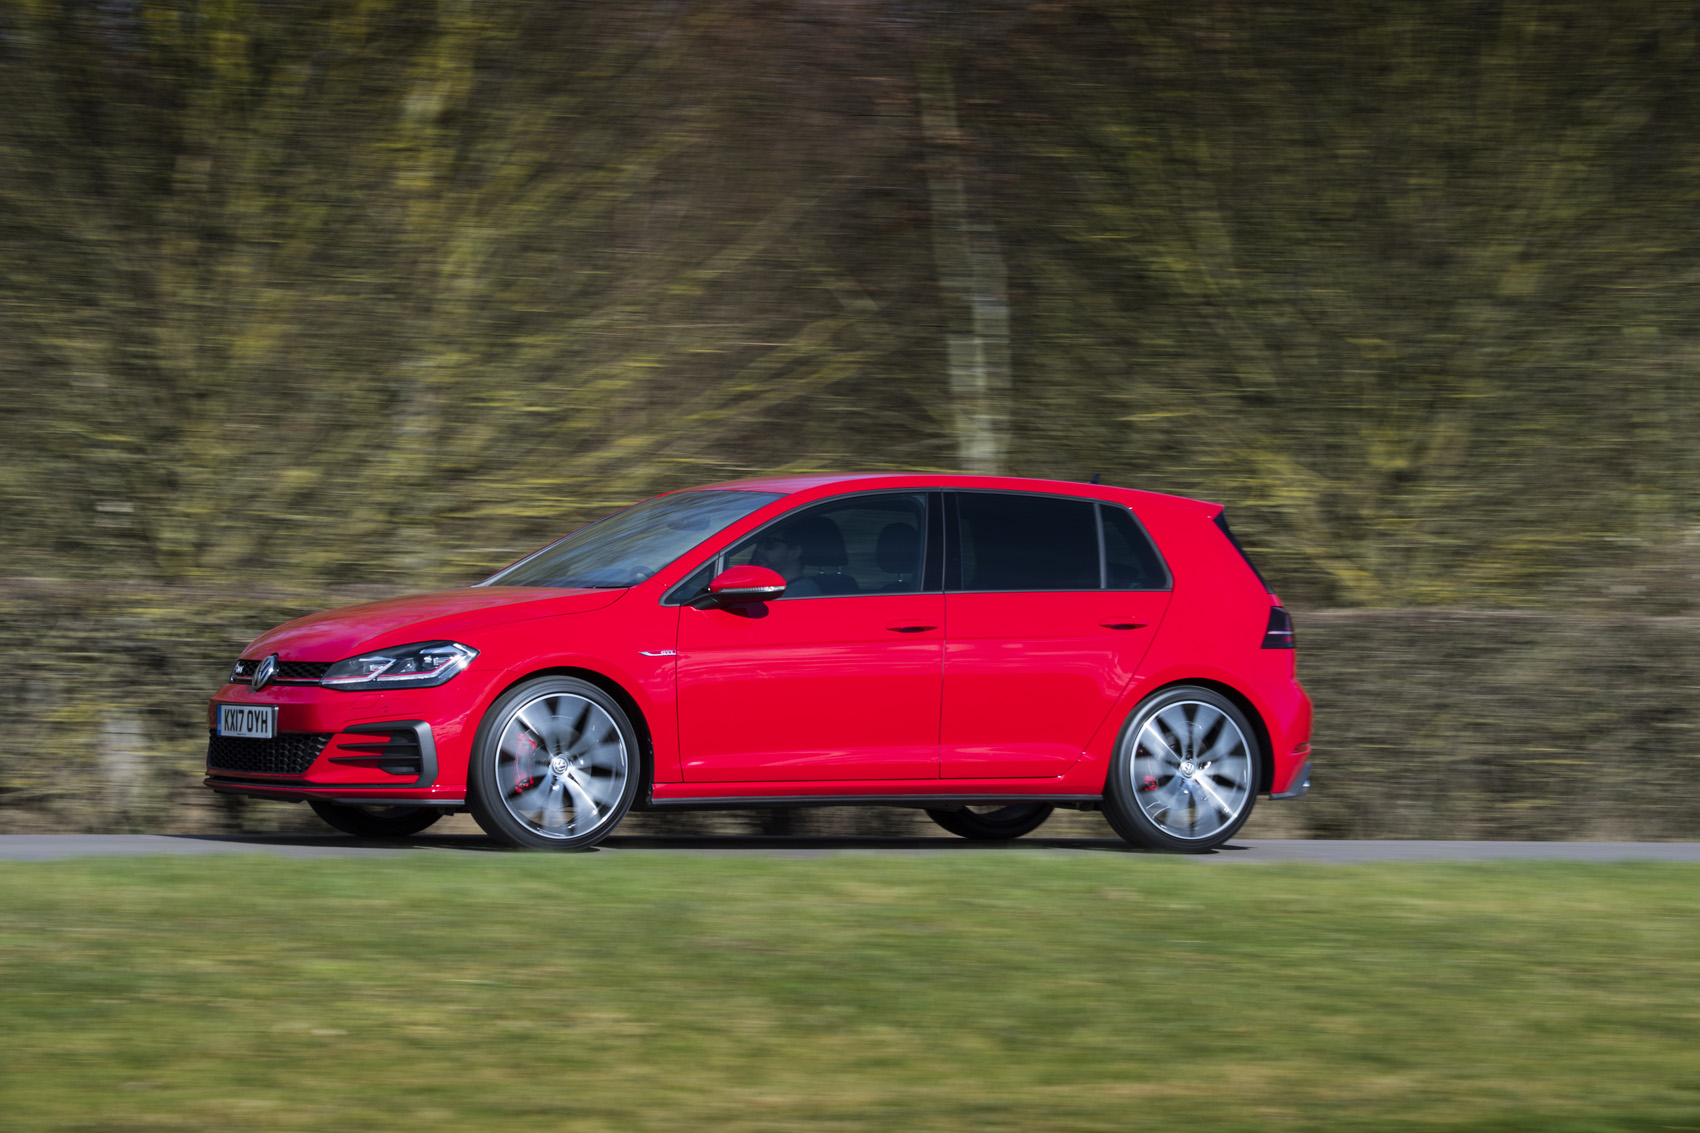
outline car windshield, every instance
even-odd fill
[[[698,490],[658,496],[615,513],[585,527],[489,577],[478,585],[603,588],[623,588],[640,583],[710,536],[777,498],[779,494],[741,490]]]

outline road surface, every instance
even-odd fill
[[[89,857],[125,857],[144,854],[200,855],[242,853],[298,858],[383,856],[412,853],[501,853],[507,848],[479,835],[428,835],[379,843],[332,835],[31,835],[0,836],[0,861],[42,861]],[[1423,861],[1553,860],[1585,862],[1636,861],[1700,862],[1700,841],[1679,843],[1339,840],[1242,839],[1191,861],[1252,863],[1285,862],[1349,863]],[[1012,849],[1041,852],[1142,854],[1118,840],[1025,838],[1009,843],[981,843],[950,837],[800,837],[613,835],[597,851],[616,854],[633,851],[699,855],[733,853],[791,857],[811,857],[847,853],[912,854],[1006,852]]]

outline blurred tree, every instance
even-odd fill
[[[1557,580],[1694,554],[1697,399],[1689,375],[1696,64],[1692,14],[1664,4],[1394,2],[1339,10],[1221,0],[1180,8],[1141,0],[981,0],[973,4],[728,0],[621,8],[532,0],[439,3],[174,0],[53,4],[0,1],[0,444],[0,510],[15,572],[208,579],[241,572],[309,581],[465,578],[582,518],[659,488],[773,467],[947,466],[1114,480],[1227,499],[1291,597],[1356,604],[1539,602]]]
[[[531,0],[0,0],[0,607],[13,682],[0,689],[0,806],[78,807],[92,826],[191,786],[203,738],[196,699],[243,635],[332,599],[467,581],[578,522],[657,490],[779,468],[962,468],[1116,482],[1225,500],[1288,602],[1366,606],[1553,606],[1634,600],[1659,615],[1700,607],[1700,408],[1691,286],[1700,273],[1696,14],[1656,0],[1380,0],[1347,7],[1244,0],[661,0],[629,6]],[[1435,720],[1429,693],[1388,696],[1389,673],[1419,689],[1467,687],[1531,649],[1542,657],[1495,704],[1536,705],[1584,647],[1598,667],[1589,736],[1618,735],[1666,694],[1618,695],[1654,679],[1681,633],[1631,620],[1578,644],[1557,624],[1488,652],[1466,648],[1474,616],[1360,614],[1341,631],[1329,679],[1342,720],[1405,704],[1354,770],[1472,749]],[[1581,741],[1555,724],[1551,739],[1513,754],[1526,784]],[[1398,626],[1396,640],[1459,642],[1452,653],[1368,649]]]
[[[1036,412],[1016,460],[1062,473],[1095,448],[1129,481],[1248,504],[1253,535],[1301,597],[1358,605],[1532,600],[1567,572],[1695,547],[1694,448],[1695,403],[1686,284],[1700,262],[1694,237],[1694,13],[1677,6],[1508,3],[1388,3],[1341,10],[1282,4],[1079,3],[1040,6],[984,82],[1005,94],[1004,145],[1044,159],[1028,191],[1048,204],[1012,215],[1033,246],[1023,266],[1030,309],[1017,319],[1017,367]]]
[[[881,131],[841,130],[800,142],[755,120],[721,50],[754,30],[740,5],[657,4],[629,14],[548,3],[316,5],[183,2],[6,9],[2,205],[8,254],[0,319],[35,392],[9,407],[3,428],[26,461],[7,470],[4,516],[21,543],[54,547],[36,567],[191,578],[264,565],[271,574],[351,578],[475,571],[579,518],[660,488],[812,455],[849,459],[850,421],[881,415],[882,398],[840,394],[844,381],[896,346],[860,329],[877,309],[820,250],[834,235],[812,223],[861,177],[850,174]],[[900,437],[913,413],[884,416],[880,433]],[[796,97],[803,77],[786,73],[782,94]],[[778,415],[815,426],[777,432]],[[816,96],[793,113],[822,112]]]

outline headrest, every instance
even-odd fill
[[[799,520],[785,526],[783,532],[786,540],[802,547],[802,561],[805,565],[820,567],[843,567],[849,563],[842,534],[834,521],[827,517],[818,515]]]
[[[920,540],[916,527],[907,523],[895,522],[886,525],[879,535],[876,548],[876,557],[879,568],[888,574],[914,574],[920,570],[919,556]]]

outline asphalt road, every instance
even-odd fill
[[[197,855],[243,853],[298,858],[381,856],[409,853],[501,853],[507,848],[479,835],[422,836],[390,842],[364,842],[344,836],[192,835],[0,835],[0,861],[41,861],[88,857],[123,857],[141,854]],[[1343,863],[1418,861],[1556,860],[1590,862],[1627,861],[1700,862],[1700,842],[1663,843],[1458,841],[1328,841],[1245,839],[1191,859],[1206,862],[1296,862]],[[1025,851],[1142,854],[1118,840],[1025,838],[1009,843],[976,843],[952,837],[672,837],[615,835],[596,852],[615,853],[630,851],[697,854],[737,853],[792,857],[811,857],[847,853],[923,854]]]

